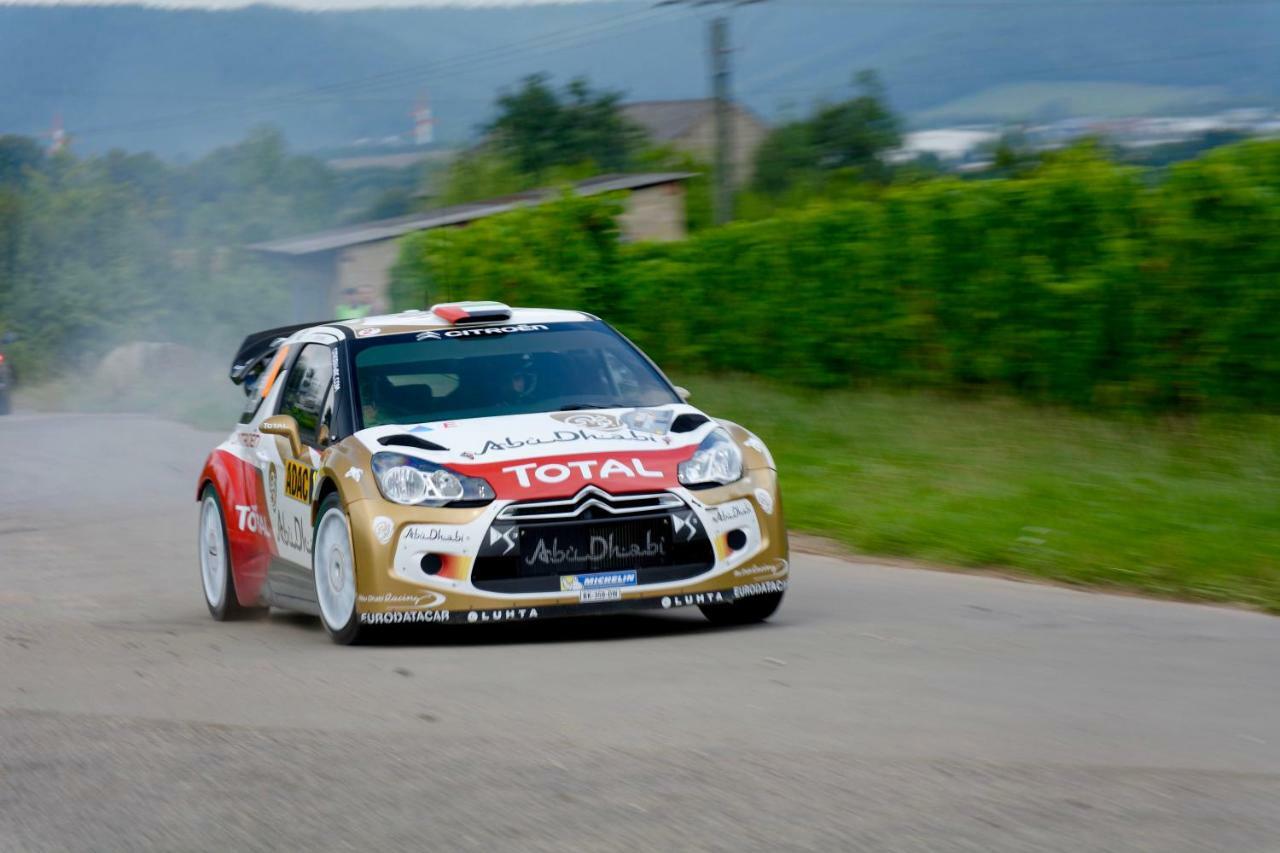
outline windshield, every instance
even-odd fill
[[[655,406],[680,402],[675,392],[645,357],[604,323],[582,322],[454,329],[355,342],[358,402],[364,427],[579,409]]]

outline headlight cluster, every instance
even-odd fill
[[[491,486],[483,479],[461,475],[435,463],[398,453],[384,452],[373,455],[371,465],[380,492],[389,500],[399,504],[438,507],[457,502],[491,501],[495,495]]]
[[[742,477],[743,461],[741,451],[726,431],[722,429],[715,429],[701,443],[690,459],[680,464],[678,468],[678,477],[681,483],[688,486],[717,484],[722,485],[734,482]]]

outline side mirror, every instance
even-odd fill
[[[300,458],[303,453],[303,446],[300,437],[298,424],[293,416],[280,414],[272,416],[263,420],[258,427],[260,433],[285,437],[289,442],[293,458]]]
[[[691,392],[686,388],[679,386],[675,386],[675,391],[682,400],[687,402],[691,396]]]

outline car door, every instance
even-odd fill
[[[311,510],[322,443],[331,427],[332,395],[332,354],[330,345],[320,342],[302,343],[287,373],[275,410],[276,414],[289,415],[297,422],[302,451],[296,455],[290,442],[282,436],[272,436],[267,444],[265,480],[272,525],[280,560],[305,569],[305,573],[285,572],[302,582],[305,575],[304,589],[287,591],[309,598],[312,544]],[[272,592],[279,592],[277,580],[272,578]]]

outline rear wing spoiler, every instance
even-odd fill
[[[235,354],[229,373],[229,377],[233,383],[238,385],[260,372],[267,361],[273,356],[285,339],[297,331],[317,326],[325,325],[327,321],[319,321],[284,326],[253,333],[246,337]]]

